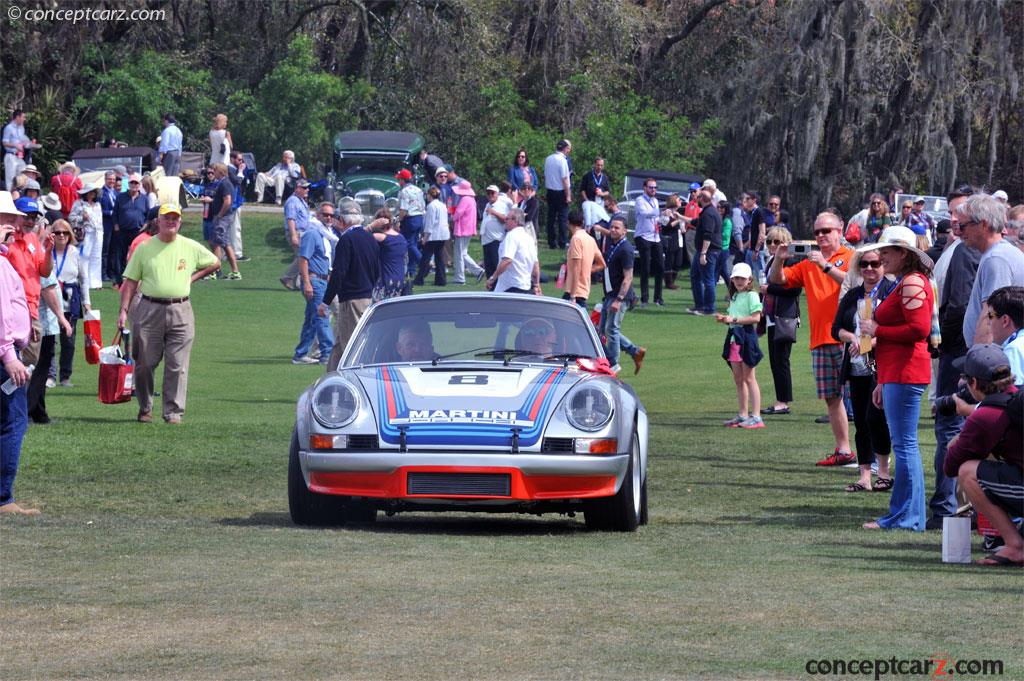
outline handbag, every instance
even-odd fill
[[[774,342],[787,342],[796,343],[796,332],[800,321],[798,317],[775,317],[775,323]]]
[[[99,353],[102,347],[101,315],[99,310],[92,310],[85,314],[84,328],[85,342],[84,347],[85,357],[88,364],[97,364],[100,360]]]
[[[101,349],[99,353],[100,357],[98,397],[103,404],[115,404],[130,401],[134,393],[134,377],[133,372],[134,366],[132,361],[121,348],[122,333],[119,329],[113,338],[112,345]]]

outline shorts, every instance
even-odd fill
[[[212,245],[216,246],[227,247],[230,242],[230,233],[233,220],[233,214],[229,213],[224,216],[212,222],[209,241]]]
[[[742,362],[743,360],[741,354],[741,345],[734,342],[730,342],[729,347],[729,355],[727,361],[730,362]]]
[[[1024,471],[1016,465],[1000,461],[984,460],[978,463],[977,472],[978,482],[988,499],[1008,513],[1011,517],[1016,518],[1024,516]]]
[[[837,397],[842,394],[842,386],[841,375],[843,352],[842,344],[827,344],[811,349],[812,364],[815,380],[817,398],[826,399]]]

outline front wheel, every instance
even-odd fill
[[[643,477],[638,436],[634,433],[631,440],[630,458],[625,477],[619,490],[614,496],[590,502],[590,506],[584,513],[586,525],[591,529],[630,532],[635,531],[639,525],[646,522],[646,486]]]
[[[290,516],[295,524],[320,526],[344,524],[345,519],[340,498],[313,493],[308,488],[302,473],[299,458],[299,445],[297,431],[293,431],[290,448],[288,472],[288,495]]]

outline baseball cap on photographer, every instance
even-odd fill
[[[406,181],[411,180],[413,176],[409,169],[402,168],[395,176],[395,178],[401,180]]]
[[[972,346],[965,356],[954,359],[953,366],[964,374],[975,379],[985,381],[991,381],[996,370],[1001,367],[1008,367],[1010,363],[1007,356],[999,344],[989,343]]]

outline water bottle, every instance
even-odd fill
[[[18,387],[14,381],[13,377],[9,377],[0,387],[3,393],[10,396]],[[35,364],[30,364],[27,368],[30,378],[35,366]]]

